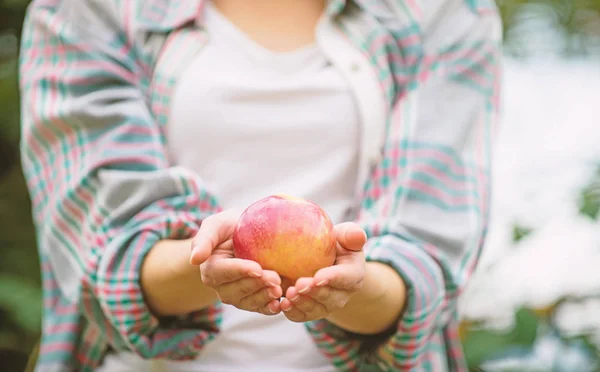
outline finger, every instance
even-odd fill
[[[304,286],[305,290],[299,290],[299,286],[291,287],[286,293],[286,298],[293,304],[299,307],[299,309],[305,313],[311,318],[316,315],[314,313],[315,309],[311,307],[315,304],[307,303],[303,303],[299,305],[299,301],[303,301],[304,298],[309,298],[320,304],[322,304],[326,312],[330,314],[334,311],[344,307],[351,295],[351,292],[327,286],[319,287]],[[316,310],[323,310],[322,308]]]
[[[212,255],[217,255],[217,254],[224,258],[235,258],[233,251],[233,239],[229,239],[215,247],[212,252]]]
[[[314,277],[315,287],[321,287],[328,286],[339,289],[349,291],[355,291],[361,288],[363,283],[365,272],[364,263],[359,262],[354,264],[341,264],[327,267],[318,271]]]
[[[228,304],[234,304],[243,298],[254,294],[263,289],[269,288],[261,278],[246,278],[224,284],[216,288],[216,290],[222,302]]]
[[[314,315],[315,312],[326,313],[327,311],[325,306],[321,304],[317,304],[312,298],[306,296],[313,288],[311,278],[299,278],[296,285],[289,288],[286,293],[286,299],[295,307],[302,312],[309,316]]]
[[[361,251],[363,248],[367,240],[367,236],[364,230],[360,226],[355,223],[351,222],[337,224],[334,228],[338,243],[344,248],[348,250],[355,251]]]
[[[315,286],[315,282],[313,278],[299,278],[294,285],[289,287],[288,292],[290,288],[291,289],[298,292],[299,294],[303,294],[308,292],[311,288]],[[291,298],[287,294],[286,297]]]
[[[268,285],[273,287],[276,286],[281,286],[282,284],[282,280],[280,276],[274,271],[270,270],[262,270],[262,278],[264,282]]]
[[[222,259],[212,257],[200,266],[201,277],[204,284],[213,288],[245,278],[259,278],[263,276],[263,271],[260,265],[256,262],[248,260],[232,258]]]
[[[287,319],[294,322],[304,322],[308,321],[308,316],[296,307],[287,299],[283,299],[281,302],[280,307],[284,313]]]
[[[356,266],[355,269],[360,269],[359,266],[363,268],[360,270],[364,270],[365,260],[365,256],[363,251],[354,251],[344,250],[344,252],[338,252],[335,262],[336,265],[347,265]]]
[[[286,312],[290,311],[291,310],[293,306],[292,302],[288,299],[284,297],[281,301],[280,304],[281,311]]]
[[[306,315],[306,320],[312,320],[321,319],[327,317],[330,313],[330,312],[325,305],[316,301],[309,296],[304,295],[300,295],[295,298],[290,299],[290,300],[295,308]]]
[[[276,287],[270,287],[264,288],[254,293],[244,297],[239,301],[238,307],[245,310],[256,311],[262,309],[267,308],[270,303],[281,298],[282,292],[281,288],[278,286]]]
[[[231,211],[222,212],[208,217],[202,221],[200,228],[198,232],[192,241],[192,250],[190,260],[191,265],[199,265],[208,259],[213,250],[220,244],[228,240],[232,234],[238,219],[239,213],[237,210],[229,210]]]
[[[281,312],[280,304],[279,300],[274,300],[270,302],[267,305],[256,310],[258,312],[264,315],[270,316],[278,314]]]
[[[334,288],[332,287],[327,286],[321,287],[313,288],[307,293],[303,296],[311,298],[315,301],[324,305],[328,312],[332,313],[344,307],[348,301],[351,295],[351,292]]]

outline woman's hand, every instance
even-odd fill
[[[365,232],[357,225],[353,223],[344,223],[334,226],[337,239],[337,257],[334,265],[320,270],[311,278],[301,278],[297,280],[294,286],[290,287],[281,303],[281,308],[287,318],[295,322],[304,322],[326,318],[336,311],[342,309],[348,301],[362,286],[365,275],[365,258],[362,250],[367,240]]]
[[[191,264],[200,266],[202,282],[207,286],[214,289],[223,303],[232,305],[240,309],[270,315],[278,314],[280,310],[280,299],[282,295],[281,279],[276,272],[262,269],[258,263],[253,261],[234,258],[232,235],[241,212],[237,210],[230,210],[209,217],[203,221],[199,230],[192,242]]]

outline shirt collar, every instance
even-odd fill
[[[148,31],[161,32],[168,32],[174,29],[179,28],[186,24],[195,22],[199,17],[203,5],[206,0],[145,0],[140,13],[139,24],[141,28]]]

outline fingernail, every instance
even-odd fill
[[[261,273],[255,272],[254,271],[250,273],[250,276],[257,278],[259,278],[263,275],[259,274]]]
[[[311,288],[310,287],[306,287],[298,291],[298,293],[303,294],[304,294],[310,291]]]
[[[318,283],[317,284],[318,287],[321,287],[326,285],[328,281],[327,280],[323,280]]]
[[[268,296],[273,299],[278,299],[279,297],[269,291],[266,292],[268,292]]]
[[[198,248],[196,247],[192,247],[190,258],[190,263],[193,264],[193,260],[194,256],[198,253]]]
[[[278,312],[274,310],[269,306],[268,307],[269,311],[273,314],[275,314]]]
[[[283,313],[284,312],[289,312],[287,311],[291,310],[291,308],[285,309],[282,308]]]
[[[267,286],[271,287],[275,287],[278,285],[270,282],[266,282]]]
[[[296,296],[290,299],[290,301],[294,302],[298,300],[300,296],[298,295],[296,295]]]

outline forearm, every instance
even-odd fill
[[[395,324],[400,316],[406,299],[406,290],[404,282],[394,269],[385,264],[369,261],[366,265],[366,272],[364,284],[360,291],[353,295],[345,307],[330,316],[328,320],[339,327],[351,332],[362,334],[376,334],[384,331]]]
[[[146,303],[156,316],[166,316],[183,315],[209,306],[218,300],[216,292],[202,283],[199,268],[189,264],[191,240],[164,240],[159,242],[150,250],[142,264],[141,275],[141,284]]]

